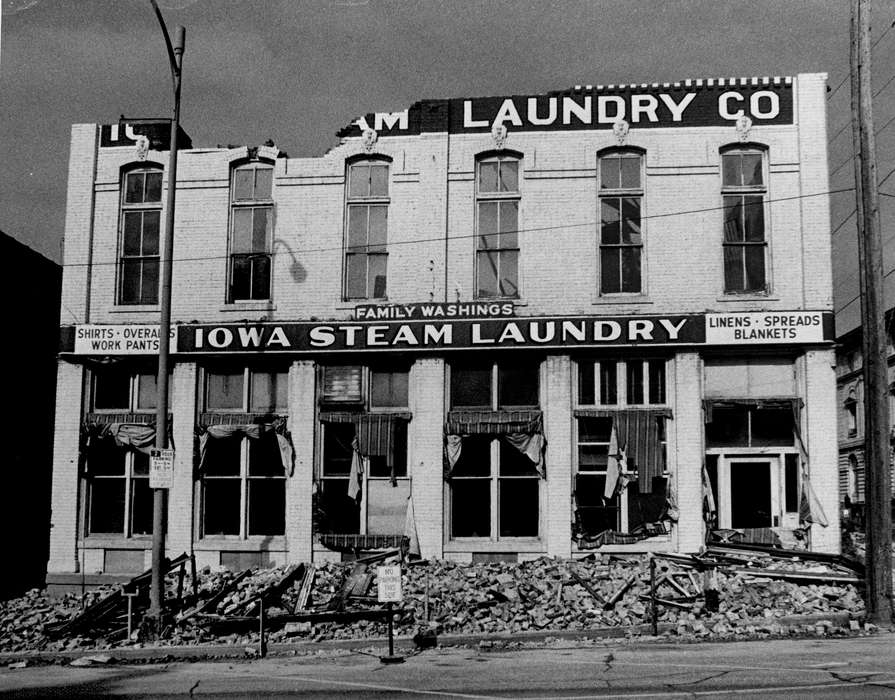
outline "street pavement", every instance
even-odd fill
[[[241,661],[213,661],[71,667],[58,665],[0,669],[0,698],[84,698],[88,697],[175,698],[439,698],[738,698],[895,698],[895,634],[887,632],[868,637],[798,639],[684,644],[662,641],[553,642],[534,648],[439,648],[408,655],[403,664],[383,664],[378,656],[387,650],[367,647],[349,651],[331,650],[317,654]]]

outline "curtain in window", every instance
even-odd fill
[[[445,478],[449,478],[462,452],[462,437],[473,435],[484,435],[499,436],[529,459],[535,466],[541,478],[546,478],[544,451],[546,441],[543,432],[542,412],[538,410],[525,410],[521,411],[450,411],[445,426]]]
[[[277,441],[282,463],[286,476],[292,476],[294,465],[294,452],[290,435],[286,428],[286,419],[281,417],[270,423],[197,425],[197,429],[199,445],[199,464],[198,469],[200,474],[204,471],[207,465],[207,445],[209,439],[221,439],[238,436],[256,440],[269,433],[273,432]]]
[[[664,468],[664,458],[659,437],[659,421],[673,417],[670,409],[662,409],[622,409],[618,410],[596,409],[576,409],[574,413],[575,417],[596,417],[613,419],[613,431],[616,435],[619,454],[624,454],[625,461],[629,464],[633,461],[638,471],[638,483],[640,493],[651,493],[653,477],[662,476]]]
[[[114,440],[116,446],[130,448],[148,454],[155,448],[156,427],[154,422],[120,422],[113,419],[108,420],[100,413],[84,424],[82,431],[82,441],[85,447],[89,447],[92,441],[99,440]],[[169,437],[171,432],[169,423]]]

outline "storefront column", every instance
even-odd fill
[[[172,437],[175,454],[173,484],[167,499],[167,556],[173,557],[192,552],[194,537],[194,452],[197,396],[197,363],[178,362],[174,368],[171,407],[173,423]]]
[[[291,433],[294,455],[294,470],[291,477],[287,477],[286,496],[285,528],[288,551],[288,562],[294,563],[311,561],[313,544],[313,521],[312,494],[314,479],[315,411],[315,362],[308,360],[292,362],[289,372],[289,388],[288,427]]]
[[[439,358],[421,358],[416,360],[410,371],[410,400],[412,415],[408,428],[408,463],[412,484],[411,490],[417,534],[422,558],[441,558],[443,554],[444,491],[443,468],[443,443],[445,392],[445,362]]]
[[[79,449],[83,379],[83,366],[59,360],[57,368],[55,427],[51,497],[51,524],[49,550],[48,573],[78,572],[78,554],[77,550],[79,510]]]
[[[546,482],[546,512],[541,521],[546,527],[545,537],[548,556],[567,558],[571,556],[571,525],[572,521],[571,502],[573,461],[572,432],[571,362],[569,356],[549,356],[544,363],[544,378],[541,401],[544,413],[544,430],[548,441],[545,459],[547,477]]]
[[[677,525],[677,550],[683,552],[697,552],[704,544],[704,522],[702,512],[702,467],[704,459],[704,421],[702,409],[702,378],[700,356],[695,353],[677,353],[674,363],[673,404],[673,421],[669,422],[669,432],[668,451],[669,466],[674,478],[679,509],[679,519]]]
[[[818,499],[828,522],[826,527],[816,524],[811,525],[810,535],[811,549],[818,552],[839,553],[841,545],[840,538],[839,499],[835,370],[835,359],[834,350],[808,350],[799,364],[804,368],[803,375],[804,405],[802,413],[802,432],[808,455],[808,472],[812,488]]]

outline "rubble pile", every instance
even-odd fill
[[[410,636],[424,628],[443,634],[475,634],[633,627],[658,623],[681,634],[723,636],[782,632],[778,619],[787,615],[847,613],[858,618],[865,608],[859,589],[863,572],[859,564],[832,557],[711,547],[700,558],[683,555],[627,555],[595,554],[580,560],[539,559],[517,563],[500,562],[461,564],[448,561],[408,562],[403,569],[403,602],[396,604],[395,633]],[[397,562],[398,551],[368,561],[255,569],[237,573],[204,570],[196,574],[195,586],[189,570],[166,576],[171,621],[162,644],[258,643],[259,611],[263,605],[268,641],[366,638],[385,635],[384,611],[376,596],[376,565]],[[50,599],[36,589],[21,598],[0,603],[0,651],[62,650],[139,644],[138,625],[127,623],[119,603],[122,587],[109,587],[81,596]]]

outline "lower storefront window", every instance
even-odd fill
[[[149,486],[149,460],[147,454],[117,446],[112,440],[97,441],[89,448],[87,460],[87,534],[119,535],[127,537],[152,534],[153,494]]]

